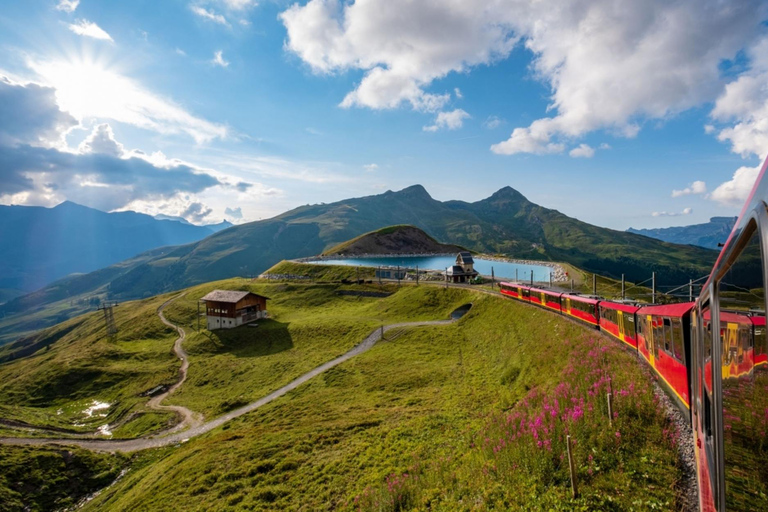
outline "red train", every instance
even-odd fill
[[[501,294],[551,310],[598,329],[618,340],[644,360],[655,372],[679,408],[687,415],[693,430],[701,511],[768,511],[768,342],[766,338],[766,306],[765,283],[768,279],[768,198],[767,158],[751,193],[700,295],[695,302],[667,305],[634,305],[532,287],[517,283],[500,283]]]

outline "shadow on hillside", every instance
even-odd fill
[[[293,348],[293,341],[288,329],[288,323],[283,323],[270,319],[256,321],[257,327],[251,327],[251,324],[231,329],[221,329],[213,331],[213,336],[216,340],[217,352],[231,354],[237,357],[259,357],[271,355]]]

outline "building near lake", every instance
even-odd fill
[[[467,282],[472,279],[476,278],[479,274],[474,268],[474,261],[470,252],[466,251],[461,251],[457,256],[454,264],[446,269],[446,280],[456,283],[460,283]]]
[[[214,290],[200,299],[206,306],[207,330],[232,328],[252,322],[256,320],[266,318],[267,314],[267,302],[269,298],[247,291]]]

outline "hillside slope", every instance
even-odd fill
[[[736,221],[737,217],[712,217],[708,223],[685,226],[650,229],[639,229],[629,228],[627,232],[646,236],[668,242],[679,244],[688,244],[713,249],[718,249],[718,244],[726,241]]]
[[[122,261],[157,247],[178,245],[198,241],[214,233],[214,229],[171,220],[157,220],[150,216],[130,211],[126,212],[107,213],[70,202],[64,202],[53,208],[18,206],[0,206],[0,266],[3,270],[0,276],[0,288],[30,292],[73,273],[87,273]]]
[[[631,281],[644,281],[656,270],[659,283],[680,283],[707,273],[717,256],[715,251],[689,246],[676,245],[633,234],[594,226],[532,203],[512,188],[505,187],[486,199],[472,203],[457,201],[440,202],[432,198],[422,186],[416,185],[402,190],[327,204],[302,206],[271,219],[235,226],[194,243],[166,250],[159,254],[138,257],[128,262],[52,285],[33,294],[18,298],[0,306],[0,314],[11,315],[22,313],[72,297],[98,293],[117,299],[145,297],[198,283],[240,275],[256,275],[282,260],[316,255],[336,245],[368,232],[387,226],[407,224],[420,228],[436,239],[477,251],[503,254],[520,258],[569,262],[586,270],[618,277],[623,273]],[[7,325],[0,330],[9,333],[15,328]]]
[[[461,246],[440,243],[425,232],[417,227],[405,225],[397,225],[384,228],[364,234],[324,251],[323,256],[337,255],[342,256],[351,256],[369,254],[419,254],[442,253],[452,253],[464,250]]]

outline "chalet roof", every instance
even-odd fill
[[[219,302],[228,303],[236,303],[249,295],[253,295],[268,299],[267,297],[260,296],[251,292],[247,291],[214,290],[200,299],[203,301]]]
[[[466,251],[461,251],[463,252],[459,252],[459,257],[464,264],[474,263],[473,262],[473,258],[470,252]]]

